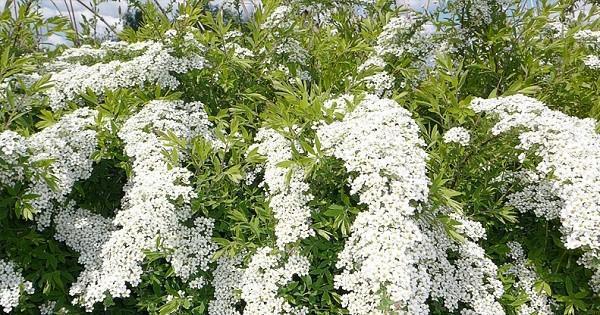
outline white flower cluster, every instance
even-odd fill
[[[308,51],[302,47],[300,43],[296,39],[292,38],[286,38],[276,47],[275,52],[276,54],[283,55],[287,58],[288,61],[302,65],[305,65],[309,55]]]
[[[86,58],[100,59],[105,57],[111,53],[122,53],[142,51],[150,47],[154,43],[150,41],[138,42],[134,43],[105,41],[101,43],[100,48],[94,48],[89,45],[82,45],[78,47],[72,47],[64,51],[61,55],[57,56],[56,60],[60,62],[61,61],[69,63],[77,59],[83,58],[88,57]]]
[[[209,304],[209,315],[238,315],[242,314],[265,315],[281,314],[300,315],[308,315],[307,309],[303,307],[295,307],[289,304],[284,298],[279,296],[279,289],[289,283],[294,275],[303,276],[308,274],[310,264],[307,258],[296,253],[285,253],[269,247],[261,247],[251,256],[251,260],[246,268],[242,268],[243,253],[233,257],[222,257],[218,260],[216,268],[213,273],[214,277],[212,283],[215,289],[214,298]],[[245,304],[243,312],[238,311],[237,307],[241,302]]]
[[[302,16],[306,18],[315,17],[321,13],[321,11],[314,12],[309,10],[313,10],[316,6],[321,7],[321,5],[311,4],[295,0],[291,0],[282,5],[276,7],[273,11],[261,25],[262,28],[270,30],[269,35],[275,44],[272,49],[261,48],[257,53],[262,55],[265,60],[266,67],[264,68],[263,72],[272,71],[281,72],[288,80],[292,85],[298,79],[305,81],[313,80],[311,74],[307,67],[311,56],[309,51],[304,47],[302,42],[298,40],[303,32],[300,26],[292,22],[294,17]]]
[[[471,105],[475,111],[493,114],[500,118],[491,131],[496,135],[518,128],[520,145],[516,148],[531,152],[542,159],[535,169],[542,175],[552,174],[552,180],[557,196],[565,202],[560,212],[565,244],[568,249],[586,247],[600,250],[600,202],[597,197],[600,193],[600,135],[595,131],[596,121],[592,119],[581,119],[551,110],[537,100],[521,95],[484,100],[480,99],[474,100]]]
[[[598,70],[600,70],[600,59],[598,56],[594,55],[587,55],[583,61],[586,66],[591,69]]]
[[[559,38],[564,37],[568,30],[568,25],[558,20],[554,20],[556,21],[551,21],[546,24],[543,29],[547,36],[551,38]]]
[[[456,143],[462,146],[466,146],[469,144],[470,140],[470,135],[469,131],[462,127],[453,127],[444,133],[443,138],[444,143]]]
[[[278,163],[292,159],[292,143],[273,129],[261,128],[255,138],[255,143],[248,150],[256,148],[258,153],[267,157],[264,174],[264,180],[262,184],[266,186],[270,200],[269,204],[277,221],[275,232],[278,248],[284,249],[286,245],[314,235],[314,230],[311,229],[311,209],[307,206],[313,197],[308,193],[309,185],[304,182],[305,173],[301,168],[295,167],[291,169],[279,166]],[[291,177],[286,185],[286,174],[291,171]]]
[[[23,180],[25,175],[25,169],[24,165],[28,157],[27,145],[24,137],[13,131],[8,130],[0,133],[0,185],[14,186],[16,182]]]
[[[575,39],[584,43],[590,48],[593,49],[600,49],[600,31],[584,30],[580,30],[573,35],[574,39]]]
[[[507,204],[513,207],[522,213],[529,212],[534,213],[537,217],[541,217],[547,220],[552,220],[558,218],[561,210],[564,206],[564,202],[556,196],[555,189],[552,182],[542,175],[530,170],[525,170],[509,175],[511,181],[515,181],[524,187],[520,190],[507,196]]]
[[[420,20],[416,13],[408,11],[401,15],[392,18],[384,27],[377,39],[377,43],[375,47],[375,51],[378,56],[392,55],[397,56],[401,56],[408,52],[410,52],[414,49],[418,49],[418,47],[411,47],[407,41],[418,29],[421,25]]]
[[[239,303],[245,303],[243,314],[268,315],[279,314],[302,315],[308,314],[305,307],[295,307],[291,305],[278,295],[278,290],[290,282],[294,275],[303,276],[308,274],[310,264],[307,258],[295,253],[287,254],[268,247],[258,249],[252,256],[248,266],[244,269],[242,265],[243,253],[233,257],[222,257],[218,260],[216,268],[213,273],[214,277],[212,283],[215,289],[214,298],[209,304],[209,315],[239,315],[243,313],[237,310]]]
[[[95,303],[103,300],[108,293],[114,298],[128,296],[130,291],[127,285],[135,286],[140,283],[144,256],[143,250],[156,250],[167,249],[176,274],[186,281],[193,277],[197,284],[201,284],[195,273],[200,270],[207,270],[209,258],[217,247],[210,239],[212,232],[212,220],[198,217],[194,222],[194,227],[187,227],[186,222],[193,218],[190,203],[193,193],[189,180],[193,173],[184,168],[169,165],[161,153],[167,149],[167,144],[158,134],[169,131],[183,139],[189,139],[199,135],[216,144],[210,129],[211,125],[202,109],[202,103],[191,103],[159,101],[151,101],[139,112],[128,119],[119,133],[125,144],[125,153],[133,159],[132,170],[133,174],[127,185],[122,209],[117,212],[112,224],[118,229],[111,232],[107,240],[101,246],[96,257],[88,257],[90,262],[71,288],[70,293],[79,297],[75,302],[81,304],[90,312]],[[157,239],[163,243],[157,249]]]
[[[451,213],[449,216],[462,224],[456,230],[466,237],[462,242],[451,239],[446,233],[443,227],[432,224],[421,223],[421,229],[425,231],[423,241],[417,245],[420,257],[420,264],[426,266],[427,273],[430,278],[430,283],[425,282],[423,286],[430,291],[431,298],[443,301],[445,307],[450,311],[456,311],[461,304],[467,304],[461,310],[461,315],[499,315],[505,313],[498,301],[503,293],[503,283],[496,278],[498,268],[485,254],[484,249],[475,242],[485,237],[485,231],[481,224]],[[457,258],[451,259],[447,257],[450,255]]]
[[[394,77],[383,69],[387,64],[385,58],[398,58],[411,57],[411,67],[419,70],[420,77],[423,77],[427,69],[433,65],[435,56],[440,50],[445,50],[447,46],[443,43],[439,43],[434,39],[432,30],[433,26],[427,23],[416,13],[412,11],[407,11],[396,17],[393,17],[384,27],[377,39],[373,54],[359,67],[359,71],[363,71],[370,68],[375,67],[381,69],[377,73],[369,76],[363,79],[366,83],[368,89],[380,96],[387,96],[390,92],[394,84]],[[404,87],[406,82],[402,81],[400,86]]]
[[[524,292],[529,297],[528,301],[520,306],[517,311],[519,315],[529,315],[533,314],[542,315],[550,315],[554,314],[552,300],[542,292],[540,292],[535,288],[535,284],[538,279],[536,272],[528,262],[525,256],[521,244],[514,242],[510,242],[506,244],[510,250],[509,255],[513,261],[512,266],[507,272],[507,274],[514,275],[517,279],[514,285],[515,288]]]
[[[212,0],[208,2],[208,6],[213,10],[222,10],[227,16],[233,17],[242,21],[243,22],[247,22],[254,15],[256,11],[262,8],[262,0]]]
[[[251,259],[247,268],[245,268],[240,282],[241,297],[246,303],[244,313],[256,315],[291,314],[292,315],[307,315],[308,311],[304,308],[295,307],[291,305],[283,298],[278,296],[278,289],[289,283],[294,275],[302,276],[308,275],[310,264],[307,258],[298,254],[293,253],[284,258],[284,254],[280,253],[273,249],[268,247],[263,247],[258,249]]]
[[[493,5],[498,6],[498,10],[503,11],[509,8],[512,4],[512,0],[455,0],[451,2],[451,4],[457,12],[462,12],[466,13],[465,18],[475,27],[479,27],[485,24],[491,23],[492,19],[492,14],[494,10]]]
[[[395,78],[386,71],[381,71],[377,73],[364,78],[366,85],[367,89],[371,91],[375,94],[379,96],[389,96],[393,87]]]
[[[577,262],[582,265],[586,268],[590,269],[594,272],[589,282],[589,284],[593,291],[600,294],[600,263],[597,261],[600,261],[600,254],[596,251],[588,251],[583,254]]]
[[[247,48],[242,46],[235,42],[235,39],[243,36],[243,33],[237,30],[232,30],[234,31],[230,31],[223,35],[223,39],[225,42],[224,47],[226,51],[234,50],[233,51],[234,56],[241,59],[252,58],[254,57],[254,52]]]
[[[40,315],[51,315],[55,313],[55,310],[57,302],[55,301],[47,301],[38,307],[40,312]]]
[[[241,267],[243,255],[239,255],[235,257],[221,257],[217,262],[217,266],[213,272],[213,279],[212,284],[214,288],[214,299],[209,302],[208,311],[209,315],[240,315],[240,312],[236,310],[235,305],[241,301],[241,298],[236,291],[240,289],[240,281],[244,273],[244,271]]]
[[[55,124],[33,135],[27,139],[27,146],[31,153],[30,162],[52,159],[51,173],[56,179],[57,188],[53,189],[42,177],[34,180],[27,191],[38,196],[30,203],[37,212],[35,217],[39,228],[42,229],[49,226],[55,207],[55,203],[63,203],[77,181],[86,179],[91,175],[93,164],[92,155],[97,147],[97,140],[96,131],[91,129],[95,122],[97,111],[86,108],[81,108],[64,116]]]
[[[293,10],[291,6],[284,5],[280,5],[273,11],[261,26],[262,28],[267,29],[276,29],[274,28],[284,29],[288,28],[292,26],[293,20],[288,17],[293,14]]]
[[[84,209],[75,209],[73,204],[70,203],[56,215],[54,219],[56,232],[54,236],[57,240],[63,242],[79,254],[78,262],[85,267],[93,266],[102,248],[102,246],[108,239],[111,232],[115,230],[111,220]]]
[[[390,209],[408,210],[408,214],[412,214],[413,210],[409,210],[404,207],[408,200],[426,201],[429,181],[426,175],[426,154],[422,148],[425,144],[419,136],[419,129],[407,110],[400,107],[395,101],[367,94],[360,102],[353,111],[347,113],[343,120],[320,126],[317,130],[317,134],[322,146],[328,150],[332,155],[344,161],[346,169],[350,172],[355,172],[359,174],[351,181],[352,194],[360,193],[360,202],[374,209]]]
[[[243,47],[237,43],[225,43],[225,49],[228,50],[233,50],[233,53],[235,57],[242,59],[246,59],[253,58],[254,54],[250,49]]]
[[[136,86],[142,86],[146,84],[156,84],[162,87],[174,89],[180,84],[171,73],[184,73],[193,69],[200,69],[204,68],[206,61],[204,57],[197,53],[192,53],[182,58],[173,55],[173,48],[159,42],[152,42],[143,44],[131,44],[138,46],[146,46],[142,54],[127,61],[114,60],[107,63],[99,63],[91,65],[72,64],[65,69],[52,73],[51,80],[54,86],[46,92],[50,99],[50,106],[54,111],[65,107],[67,101],[72,100],[78,95],[89,89],[100,95],[107,89],[113,89]]]
[[[574,36],[575,39],[583,43],[590,49],[594,52],[600,53],[600,31],[582,30],[575,33]],[[586,56],[583,61],[585,65],[591,69],[600,70],[600,57],[595,54],[591,54]]]
[[[10,313],[12,309],[18,305],[22,290],[30,295],[34,293],[33,283],[25,280],[20,273],[20,271],[12,261],[0,259],[0,305],[5,313]]]
[[[316,131],[324,151],[344,161],[347,171],[358,174],[351,180],[351,194],[359,193],[361,202],[370,208],[357,216],[351,229],[352,233],[339,257],[336,266],[342,269],[342,274],[335,276],[335,286],[349,292],[342,296],[343,304],[351,314],[383,314],[379,309],[383,290],[398,307],[417,314],[422,313],[422,298],[417,298],[418,279],[423,277],[424,271],[416,268],[417,259],[409,252],[421,236],[421,232],[415,222],[409,218],[415,209],[408,204],[410,200],[425,201],[427,194],[426,155],[422,148],[424,144],[418,135],[418,127],[410,117],[410,113],[391,100],[379,98],[373,95],[366,95],[353,111],[347,113],[343,120],[320,126]]]
[[[471,308],[463,308],[461,314],[478,314],[495,315],[504,313],[498,301],[503,292],[501,282],[495,279],[497,268],[475,242],[486,234],[479,223],[457,217],[463,224],[460,231],[471,239],[462,243],[455,242],[437,225],[418,221],[413,215],[416,211],[411,202],[426,202],[429,182],[426,172],[426,154],[423,149],[424,143],[419,136],[419,129],[408,112],[392,100],[379,98],[373,95],[366,95],[362,101],[340,121],[318,127],[317,133],[324,151],[344,161],[345,168],[355,176],[351,181],[351,193],[359,195],[361,203],[368,205],[368,210],[358,214],[351,229],[352,233],[338,259],[337,267],[342,269],[342,273],[334,278],[336,287],[349,292],[342,296],[342,302],[351,314],[387,314],[389,310],[381,310],[383,296],[393,303],[391,311],[409,314],[429,314],[428,298],[443,299],[446,307],[453,312],[463,303]],[[448,258],[452,252],[457,253],[459,258],[452,260]],[[339,106],[342,101],[337,101],[334,105]]]
[[[600,196],[600,136],[596,131],[596,121],[592,119],[581,119],[551,110],[539,101],[522,95],[485,100],[481,99],[474,100],[471,106],[477,112],[491,113],[499,119],[492,130],[493,134],[504,133],[514,129],[519,131],[520,144],[517,148],[533,154],[541,159],[535,170],[540,174],[546,176],[551,183],[554,195],[561,199],[563,203],[558,215],[560,219],[564,245],[569,249],[580,248],[588,252],[585,262],[600,258]],[[553,216],[554,209],[549,215]],[[547,214],[548,210],[540,213]]]

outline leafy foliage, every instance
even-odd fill
[[[512,241],[523,245],[528,265],[535,272],[534,291],[550,300],[555,314],[600,314],[600,297],[593,287],[594,271],[578,263],[587,249],[566,249],[559,219],[547,220],[509,205],[508,196],[523,189],[521,182],[505,179],[507,174],[535,168],[540,159],[520,156],[517,131],[494,136],[490,131],[496,121],[474,111],[470,105],[475,97],[491,98],[519,94],[534,96],[549,107],[575,117],[600,119],[600,72],[583,61],[599,48],[577,39],[576,33],[583,30],[600,31],[600,12],[597,4],[580,1],[449,1],[436,7],[414,11],[387,1],[265,1],[258,6],[239,8],[237,0],[219,8],[205,1],[188,1],[165,10],[151,3],[134,3],[118,39],[130,45],[150,41],[164,44],[170,55],[186,60],[191,54],[201,52],[208,65],[173,74],[179,85],[170,88],[157,82],[140,82],[131,86],[99,91],[89,88],[64,103],[65,107],[53,111],[50,105],[53,76],[63,65],[60,58],[72,50],[83,49],[72,64],[87,66],[132,60],[144,53],[133,49],[108,48],[97,39],[87,38],[91,46],[43,48],[43,38],[53,34],[74,35],[64,18],[45,19],[33,9],[34,1],[7,2],[0,18],[0,132],[13,131],[26,138],[56,124],[66,115],[82,107],[98,111],[92,128],[98,139],[90,175],[74,184],[65,201],[51,201],[60,210],[70,203],[106,218],[114,218],[123,206],[135,163],[126,153],[119,132],[127,120],[153,100],[201,102],[221,148],[201,136],[187,138],[170,131],[148,126],[146,132],[157,135],[165,146],[161,156],[172,169],[181,166],[192,173],[191,218],[184,223],[192,227],[193,218],[204,217],[214,220],[212,240],[218,247],[209,260],[213,271],[221,258],[242,257],[241,264],[247,267],[258,248],[275,247],[275,211],[271,208],[264,167],[267,158],[254,149],[255,137],[261,128],[275,129],[290,145],[291,158],[276,165],[286,170],[286,184],[291,182],[294,170],[303,169],[303,181],[309,185],[310,228],[316,233],[279,250],[286,255],[298,252],[308,259],[309,273],[292,275],[278,290],[279,298],[312,314],[349,314],[342,297],[346,293],[333,280],[341,272],[337,262],[358,215],[368,208],[347,184],[359,174],[347,171],[344,162],[324,153],[315,128],[342,119],[345,114],[330,106],[331,100],[343,95],[357,96],[339,107],[356,107],[364,93],[377,93],[368,80],[385,71],[382,94],[410,112],[425,143],[429,189],[428,203],[419,205],[418,220],[439,224],[446,235],[461,245],[468,238],[456,216],[482,224],[487,237],[477,242],[496,266],[504,292],[499,301],[506,314],[516,314],[533,299],[519,286],[509,245]],[[85,267],[77,261],[81,254],[54,238],[55,226],[40,230],[36,224],[39,213],[31,204],[38,196],[28,190],[30,183],[43,180],[55,189],[54,160],[21,158],[15,166],[6,161],[0,147],[0,171],[23,166],[23,177],[10,184],[0,181],[0,259],[12,260],[35,289],[34,294],[21,294],[15,314],[39,314],[41,305],[54,300],[56,314],[85,312],[73,303],[70,288]],[[126,298],[107,297],[93,312],[100,314],[207,314],[217,293],[211,272],[199,272],[207,282],[198,289],[180,278],[170,261],[170,249],[158,246],[145,250],[140,284],[128,286],[132,293]],[[381,37],[397,17],[414,15],[416,22],[395,39],[399,47],[409,46],[403,53],[378,56]],[[463,146],[443,140],[445,132],[459,125],[470,132],[469,145]],[[427,299],[430,314],[458,314],[467,304],[450,311],[441,299]],[[395,314],[401,312],[385,290],[379,290],[382,314]],[[282,6],[291,8],[276,27],[268,27]],[[381,57],[383,64],[367,64],[373,56]],[[237,311],[244,311],[244,299],[233,305]],[[106,51],[97,56],[84,49]],[[457,252],[448,257],[459,260]]]

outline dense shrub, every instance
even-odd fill
[[[150,4],[132,3],[130,20],[116,42],[83,37],[72,47],[39,48],[43,37],[52,34],[73,35],[62,18],[43,19],[25,0],[17,13],[5,9],[0,19],[0,310],[17,314],[139,314],[539,314],[600,314],[600,137],[597,120],[600,116],[600,12],[595,4],[578,1],[458,0],[412,9],[387,1],[265,1],[189,1],[165,11]]]

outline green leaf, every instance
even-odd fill
[[[180,306],[179,299],[177,298],[173,298],[173,300],[172,300],[160,308],[159,313],[159,315],[168,315],[174,313],[178,310]]]

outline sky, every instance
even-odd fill
[[[69,18],[69,8],[72,8],[76,22],[79,24],[83,21],[83,17],[89,19],[93,18],[94,14],[77,0],[39,0],[39,12],[46,18],[54,16],[63,16]],[[97,7],[99,13],[105,21],[118,31],[122,30],[122,22],[120,17],[127,11],[128,5],[127,0],[100,0]],[[63,36],[57,35],[53,35],[46,39],[46,42],[50,44],[67,43],[67,41]],[[96,30],[98,35],[110,33],[109,28],[103,22],[99,21]],[[152,0],[158,3],[165,8],[170,0]],[[79,0],[89,7],[91,7],[92,0]],[[4,8],[6,0],[0,0],[0,8]]]
[[[72,7],[77,23],[81,23],[84,15],[88,19],[93,18],[93,13],[89,11],[86,7],[78,2],[78,0],[39,0],[40,11],[44,17],[61,16],[69,17],[69,12],[68,8]],[[128,7],[127,0],[110,0],[106,1],[102,0],[98,6],[99,13],[107,23],[111,25],[117,30],[122,30],[122,24],[120,16],[126,12]],[[429,1],[425,0],[397,0],[397,2],[416,8],[421,8]],[[62,36],[58,35],[54,35],[47,38],[46,42],[52,44],[67,43],[66,39]],[[105,34],[110,32],[107,26],[99,20],[96,30],[98,34]],[[157,2],[165,8],[170,0],[151,0]],[[91,7],[91,0],[81,0],[82,2]],[[6,0],[0,0],[0,8],[4,7]],[[217,5],[224,0],[213,0],[212,2]],[[257,0],[239,0],[247,3]],[[435,3],[437,0],[429,0],[430,3]]]
[[[77,1],[81,1],[90,7],[91,0],[40,0],[40,11],[44,17],[48,17],[60,15],[67,17],[69,16],[68,6],[72,6],[76,21],[80,24],[83,20],[83,16],[90,20],[94,14]],[[107,23],[111,25],[118,31],[122,29],[122,23],[120,16],[126,12],[128,5],[127,0],[99,0],[98,11]],[[421,11],[428,4],[430,9],[436,7],[439,0],[396,0],[397,4],[405,5]],[[58,35],[53,35],[46,39],[47,43],[53,45],[61,43],[67,43],[66,39],[62,36]],[[109,33],[108,27],[99,20],[96,31],[98,35]],[[169,1],[186,1],[184,0],[147,0],[158,2],[161,6],[166,7]],[[239,0],[247,6],[251,5],[252,1],[258,2],[259,0]],[[217,6],[225,0],[212,0],[211,3]],[[0,7],[3,8],[7,0],[0,0]]]

